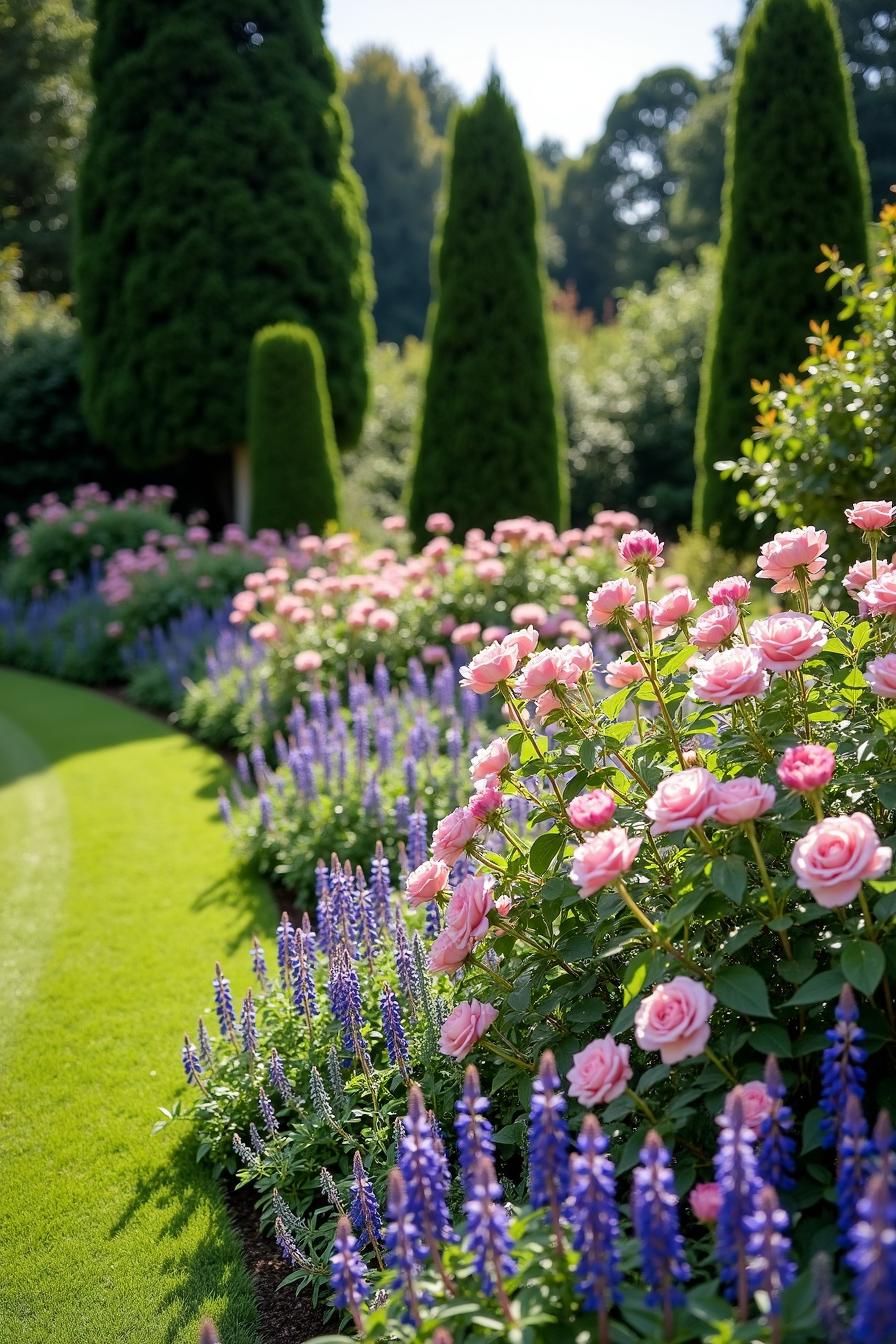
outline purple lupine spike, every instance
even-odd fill
[[[319,1013],[313,973],[313,963],[309,955],[303,930],[296,930],[292,940],[292,955],[290,964],[294,1004],[299,1013],[303,1014],[310,1029],[311,1019]]]
[[[504,1203],[504,1193],[496,1178],[492,1161],[483,1155],[478,1160],[472,1173],[470,1185],[464,1205],[467,1243],[473,1257],[474,1270],[479,1275],[484,1293],[497,1296],[508,1319],[513,1318],[503,1280],[516,1272],[516,1266],[511,1253],[514,1245],[509,1228],[509,1215]]]
[[[726,1296],[737,1303],[741,1317],[745,1320],[749,1299],[749,1288],[747,1274],[747,1250],[748,1232],[746,1220],[754,1213],[760,1186],[754,1150],[754,1134],[745,1123],[742,1088],[736,1086],[729,1094],[723,1115],[715,1160],[716,1179],[719,1185],[721,1201],[716,1233],[716,1255],[721,1280]]]
[[[257,1051],[258,1039],[256,1020],[256,1012],[251,989],[248,989],[241,1007],[240,1020],[240,1034],[243,1050],[251,1056]]]
[[[260,775],[264,777],[267,770],[267,764],[264,750],[262,746],[256,742],[251,747],[249,753],[249,762],[256,777]]]
[[[360,947],[372,965],[379,943],[377,917],[372,893],[366,882],[362,868],[358,866],[355,872],[354,888],[356,895],[356,923]]]
[[[390,688],[390,678],[388,668],[382,655],[379,655],[376,662],[373,673],[373,682],[374,692],[381,701],[385,701],[388,697]]]
[[[873,1131],[873,1139],[877,1168],[886,1176],[892,1199],[896,1200],[896,1138],[889,1112],[881,1109]]]
[[[438,903],[433,901],[426,904],[425,911],[425,920],[424,931],[427,938],[434,940],[439,934],[441,930],[441,917]]]
[[[288,747],[282,732],[276,729],[273,735],[275,753],[277,760],[280,765],[286,764],[288,756]]]
[[[776,1057],[770,1054],[767,1059],[765,1070],[765,1087],[771,1102],[770,1112],[762,1119],[759,1128],[759,1146],[757,1156],[757,1169],[761,1181],[780,1191],[793,1188],[795,1168],[795,1140],[792,1134],[794,1122],[792,1109],[785,1104],[786,1092]]]
[[[560,1219],[561,1208],[568,1193],[568,1160],[569,1138],[565,1117],[566,1101],[562,1091],[553,1053],[545,1050],[540,1059],[538,1074],[533,1084],[530,1102],[529,1147],[529,1200],[534,1209],[549,1208],[558,1247],[562,1246]]]
[[[427,1260],[427,1250],[414,1214],[410,1206],[405,1182],[399,1169],[393,1169],[390,1173],[388,1185],[387,1214],[388,1218],[385,1237],[386,1265],[395,1272],[402,1291],[408,1320],[419,1327],[420,1321],[421,1294],[417,1284],[420,1266]]]
[[[846,1260],[856,1279],[856,1305],[852,1337],[856,1344],[891,1344],[896,1310],[896,1204],[891,1197],[886,1177],[881,1173],[875,1173],[869,1180],[865,1194],[859,1202],[856,1221],[850,1231],[850,1248]]]
[[[494,1159],[495,1148],[492,1136],[493,1128],[486,1116],[489,1106],[489,1100],[481,1094],[479,1074],[474,1065],[466,1068],[463,1090],[455,1105],[456,1116],[454,1126],[457,1138],[461,1182],[465,1193],[470,1194],[475,1170],[481,1158]]]
[[[426,861],[428,853],[428,823],[426,814],[418,803],[416,809],[411,815],[408,833],[407,850],[407,860],[412,871]]]
[[[443,713],[448,713],[455,705],[455,686],[456,678],[453,670],[446,662],[435,671],[433,679],[433,699],[438,709]]]
[[[353,715],[353,724],[356,762],[359,773],[363,779],[370,754],[370,724],[368,712],[365,706],[359,705]]]
[[[459,696],[461,716],[464,726],[468,732],[473,728],[479,715],[479,696],[469,688],[461,687]]]
[[[275,826],[273,805],[269,794],[265,792],[259,792],[259,809],[260,823],[263,829],[267,832],[272,832]]]
[[[201,1075],[203,1071],[203,1067],[196,1049],[190,1039],[185,1033],[182,1054],[182,1063],[188,1084],[195,1085],[202,1087]]]
[[[768,1311],[773,1323],[772,1344],[780,1344],[781,1337],[779,1317],[782,1293],[796,1277],[796,1267],[790,1253],[789,1219],[785,1210],[780,1207],[775,1190],[768,1184],[761,1188],[757,1198],[755,1211],[746,1220],[749,1237],[747,1250],[748,1258],[747,1272],[751,1287],[766,1294],[769,1304]]]
[[[642,1273],[647,1289],[645,1303],[662,1311],[666,1336],[672,1338],[672,1310],[684,1301],[679,1285],[689,1279],[690,1271],[684,1252],[684,1244],[679,1227],[678,1201],[668,1152],[658,1132],[651,1130],[647,1135],[639,1157],[640,1164],[633,1173],[632,1220],[640,1248]]]
[[[475,874],[476,865],[469,855],[463,853],[452,866],[449,876],[449,887],[453,891],[467,878]]]
[[[294,701],[291,712],[288,719],[288,727],[291,734],[297,739],[299,738],[306,721],[306,716],[304,708],[298,701]]]
[[[383,1224],[380,1211],[371,1182],[364,1168],[360,1153],[356,1151],[353,1160],[352,1198],[349,1213],[352,1225],[358,1235],[358,1247],[362,1250],[367,1244],[376,1247],[383,1241]]]
[[[836,1148],[843,1115],[850,1095],[856,1095],[861,1103],[864,1094],[866,1053],[861,1043],[866,1034],[858,1024],[858,1010],[852,988],[844,983],[835,1012],[835,1026],[826,1033],[830,1044],[823,1053],[821,1066],[822,1090],[820,1105],[825,1117],[822,1123],[823,1146]]]
[[[315,869],[316,918],[317,928],[317,939],[321,952],[326,956],[332,951],[335,944],[333,934],[330,874],[322,860],[318,860]]]
[[[576,1143],[577,1151],[570,1156],[570,1192],[567,1210],[572,1232],[572,1246],[580,1254],[575,1273],[576,1287],[587,1310],[597,1312],[599,1317],[599,1337],[604,1341],[609,1339],[607,1318],[612,1306],[620,1301],[621,1272],[619,1264],[619,1215],[616,1201],[615,1172],[608,1150],[609,1143],[595,1116],[585,1115]]]
[[[359,1308],[370,1292],[364,1261],[358,1251],[358,1244],[352,1232],[349,1220],[345,1215],[338,1220],[332,1256],[330,1281],[333,1294],[334,1306],[349,1312],[359,1337],[365,1332]]]
[[[204,1065],[208,1065],[212,1064],[213,1056],[211,1040],[203,1019],[201,1016],[198,1020],[197,1037],[200,1058]]]
[[[383,988],[380,998],[380,1005],[383,1030],[390,1064],[399,1069],[403,1076],[407,1078],[407,1065],[409,1056],[408,1043],[403,1027],[399,1003],[392,989],[387,985]]]
[[[396,799],[393,818],[395,829],[397,833],[406,835],[410,821],[410,805],[408,795],[402,794]]]
[[[367,817],[374,822],[380,822],[382,818],[382,793],[378,774],[372,773],[368,779],[362,797],[362,806]]]
[[[846,1105],[840,1117],[837,1150],[837,1177],[836,1186],[838,1210],[838,1221],[842,1240],[848,1244],[849,1232],[856,1218],[856,1209],[872,1170],[873,1146],[868,1136],[868,1128],[859,1097],[852,1091],[847,1098]]]
[[[259,1107],[266,1130],[271,1137],[274,1138],[279,1130],[279,1123],[270,1100],[263,1088],[259,1088],[258,1097]]]
[[[236,1132],[232,1137],[232,1143],[233,1149],[247,1167],[254,1168],[258,1168],[258,1155],[250,1149]]]
[[[275,1221],[275,1240],[283,1258],[295,1269],[311,1270],[313,1267],[307,1256],[300,1251],[291,1232],[287,1228],[282,1218],[278,1217]]]
[[[245,810],[246,806],[246,799],[239,785],[238,781],[234,778],[231,783],[231,796],[235,807],[240,810]]]
[[[334,856],[334,865],[331,871],[331,882],[332,926],[337,942],[353,956],[357,956],[356,915],[356,896],[351,868],[347,863],[347,871],[341,868]]]
[[[251,774],[248,760],[244,752],[238,752],[236,760],[236,764],[238,776],[241,783],[244,787],[249,787],[251,780]]]
[[[407,1115],[404,1120],[405,1134],[399,1146],[398,1162],[407,1190],[408,1207],[416,1220],[427,1248],[436,1266],[440,1265],[439,1242],[455,1240],[447,1205],[443,1160],[443,1150],[439,1149],[419,1086],[413,1083],[409,1091]]]
[[[445,748],[447,757],[452,763],[454,776],[457,776],[459,765],[461,758],[463,744],[461,726],[455,718],[446,730],[445,735]]]
[[[284,989],[288,989],[290,982],[290,965],[294,932],[288,915],[284,910],[277,928],[277,958],[281,984]]]
[[[265,954],[257,936],[253,936],[251,951],[251,963],[252,971],[262,988],[267,988],[269,984]]]
[[[844,1316],[842,1301],[834,1290],[830,1257],[824,1253],[819,1253],[812,1260],[811,1267],[816,1319],[823,1330],[823,1337],[827,1344],[849,1344],[849,1335]]]
[[[377,720],[375,732],[375,750],[380,769],[385,771],[392,763],[394,752],[393,730],[389,721],[381,715]]]
[[[306,910],[302,915],[301,925],[301,929],[305,939],[305,943],[308,954],[312,961],[316,961],[317,951],[317,938],[313,928],[309,914]]]
[[[395,922],[393,937],[394,945],[394,960],[399,987],[407,1002],[412,1016],[416,1016],[416,980],[412,953],[403,918],[397,914]]]
[[[224,975],[220,963],[216,962],[213,985],[216,1011],[221,1035],[235,1037],[236,1021],[235,1010],[229,981]]]
[[[355,967],[346,949],[342,946],[333,957],[330,980],[332,985],[331,1004],[334,1015],[340,1023],[344,1048],[347,1054],[358,1059],[365,1071],[370,1067],[370,1058],[363,1032],[363,1013],[359,982]]]
[[[269,1081],[272,1088],[278,1091],[284,1100],[289,1101],[293,1099],[294,1093],[286,1075],[283,1063],[276,1049],[272,1048],[269,1061]]]
[[[392,924],[391,901],[392,887],[389,861],[384,852],[382,842],[378,840],[375,849],[375,853],[370,865],[370,892],[375,918],[380,928],[388,930]]]
[[[260,1156],[265,1153],[265,1144],[255,1124],[250,1122],[249,1129],[249,1137],[251,1146],[255,1153]]]
[[[417,764],[413,755],[407,755],[404,759],[403,767],[405,788],[408,799],[417,796],[418,786],[418,777]]]
[[[218,807],[220,818],[229,829],[233,830],[233,815],[230,801],[225,791],[221,788],[218,795]]]
[[[425,671],[419,658],[413,656],[408,660],[407,669],[408,687],[414,698],[429,699],[429,687]]]

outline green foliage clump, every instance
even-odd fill
[[[337,70],[322,35],[322,0],[259,0],[244,21],[225,0],[99,1],[92,69],[97,99],[79,186],[78,304],[84,333],[84,406],[94,437],[114,447],[124,462],[142,467],[227,449],[239,440],[246,417],[245,369],[250,340],[262,326],[279,321],[299,321],[313,328],[324,351],[338,441],[346,445],[358,440],[366,399],[366,353],[372,333],[372,285],[361,186],[349,163],[350,134],[347,116],[337,93]]]
[[[431,319],[431,353],[418,451],[410,495],[410,525],[418,538],[423,537],[425,517],[433,510],[447,510],[460,533],[473,526],[489,527],[500,518],[527,513],[561,524],[567,513],[566,469],[551,376],[544,319],[544,293],[539,260],[535,196],[517,119],[495,75],[477,102],[456,114],[447,188],[447,204],[434,262],[438,293]]]
[[[704,362],[696,451],[697,463],[694,526],[703,532],[718,523],[724,544],[737,535],[734,485],[720,476],[713,464],[732,457],[750,429],[749,390],[751,378],[775,378],[797,360],[808,320],[834,316],[834,305],[814,271],[820,243],[835,244],[852,263],[866,257],[867,179],[837,27],[830,0],[762,0],[749,21],[738,52],[729,134],[723,214],[721,291]]]
[[[340,518],[340,467],[323,356],[314,332],[295,324],[283,323],[264,328],[255,335],[250,354],[248,430],[252,483],[252,529],[274,528],[286,534],[302,523],[319,532]]]

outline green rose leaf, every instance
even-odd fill
[[[756,970],[745,966],[729,966],[719,972],[713,983],[713,991],[720,1003],[740,1013],[755,1017],[768,1017],[772,1016],[765,982]]]
[[[710,875],[713,886],[736,904],[741,903],[747,884],[747,871],[743,860],[737,856],[727,856],[713,860]]]
[[[541,876],[547,871],[564,846],[566,837],[557,832],[549,832],[538,837],[531,846],[529,853],[529,867],[534,875]]]
[[[867,997],[871,996],[883,977],[885,969],[885,957],[881,948],[876,944],[866,940],[856,940],[846,944],[841,955],[841,967],[846,980],[855,988]]]

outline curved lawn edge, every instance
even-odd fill
[[[220,1187],[196,1159],[188,1126],[150,1136],[159,1109],[183,1088],[178,1054],[184,1028],[193,1030],[195,1010],[209,1008],[213,961],[243,948],[253,932],[271,924],[274,910],[266,888],[236,870],[214,803],[222,766],[216,755],[136,711],[92,692],[43,678],[0,670],[0,860],[4,874],[0,1010],[12,1025],[2,1048],[3,1085],[0,1089],[0,1240],[4,1246],[4,1273],[0,1277],[0,1342],[42,1344],[48,1339],[121,1341],[142,1344],[195,1344],[202,1316],[213,1315],[226,1344],[258,1344],[257,1317],[252,1287]]]

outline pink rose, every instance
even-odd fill
[[[437,535],[446,535],[452,532],[454,525],[452,518],[445,512],[433,512],[426,518],[425,527],[429,533]]]
[[[717,1182],[706,1182],[695,1185],[689,1194],[689,1201],[693,1214],[699,1221],[707,1223],[715,1223],[718,1218],[721,1206],[721,1189]]]
[[[295,655],[294,660],[294,667],[297,672],[301,673],[305,673],[318,670],[322,666],[323,660],[321,654],[315,650],[304,650]]]
[[[472,645],[478,640],[481,633],[481,627],[479,623],[475,622],[468,622],[455,627],[451,634],[451,642],[457,646],[463,646]]]
[[[255,641],[261,643],[273,643],[277,641],[279,637],[279,632],[277,627],[272,621],[261,621],[250,628],[250,637]]]
[[[473,781],[478,781],[497,775],[509,765],[510,755],[506,740],[497,737],[490,743],[476,752],[471,761],[470,768],[470,776]]]
[[[547,613],[544,607],[537,603],[530,602],[518,604],[511,609],[511,618],[514,624],[520,626],[530,626],[538,627],[542,625],[547,618]]]
[[[785,751],[777,768],[778,778],[786,787],[796,792],[807,793],[823,788],[830,782],[836,768],[836,759],[833,751],[823,746],[814,744],[802,744],[789,748]]]
[[[697,603],[687,586],[675,588],[656,602],[656,620],[661,625],[671,625],[685,620],[695,610]]]
[[[616,807],[615,799],[603,789],[595,789],[573,799],[568,808],[569,820],[574,827],[583,831],[597,831],[607,825],[613,817]]]
[[[709,1019],[716,1002],[715,998],[701,983],[680,974],[667,983],[659,985],[640,1003],[635,1020],[635,1035],[638,1045],[645,1050],[659,1050],[663,1064],[673,1064],[702,1053],[710,1037]]]
[[[595,627],[606,626],[619,616],[624,615],[636,598],[637,592],[633,584],[627,579],[622,578],[606,582],[588,596],[587,618],[590,625]]]
[[[569,1083],[571,1096],[588,1107],[609,1102],[622,1095],[633,1074],[629,1063],[630,1047],[625,1044],[618,1044],[610,1034],[603,1038],[593,1040],[582,1050],[573,1055],[573,1064],[566,1076]]]
[[[506,648],[514,652],[518,662],[532,654],[537,647],[539,638],[538,631],[530,625],[523,629],[512,631],[504,637],[502,642]]]
[[[463,964],[472,949],[473,944],[468,941],[459,940],[451,929],[445,928],[436,938],[431,947],[428,960],[429,969],[434,974],[454,974]]]
[[[865,678],[870,688],[874,694],[883,698],[896,698],[896,654],[889,654],[869,661],[865,668]]]
[[[507,645],[506,641],[501,643],[496,642],[488,645],[471,659],[469,663],[460,669],[461,685],[481,694],[490,694],[498,684],[508,678],[516,668],[518,656],[513,648]]]
[[[621,562],[635,569],[646,569],[659,568],[665,563],[662,557],[664,546],[655,534],[645,529],[638,529],[623,534],[618,544],[618,554]]]
[[[482,633],[482,639],[485,644],[502,641],[508,633],[506,626],[493,625],[485,628]]]
[[[865,615],[864,605],[861,601],[861,594],[872,580],[872,564],[871,559],[854,563],[847,572],[843,580],[843,585],[849,595],[859,601],[861,614]],[[877,563],[877,579],[893,572],[896,567],[893,562],[879,559]]]
[[[763,784],[758,778],[740,776],[732,780],[717,785],[717,802],[714,815],[715,820],[725,825],[734,825],[757,818],[774,805],[776,794],[772,785]]]
[[[896,614],[896,573],[891,570],[868,583],[859,595],[860,606],[868,614],[874,616],[886,616]]]
[[[543,720],[552,712],[563,708],[562,703],[553,691],[547,690],[540,695],[535,702],[535,715],[538,719]]]
[[[711,604],[715,606],[733,605],[739,608],[749,601],[751,588],[749,583],[742,575],[733,575],[717,581],[709,588],[707,596]]]
[[[762,1121],[773,1113],[774,1100],[762,1081],[752,1081],[740,1086],[739,1093],[742,1106],[743,1121],[755,1136],[759,1136]],[[726,1096],[725,1109],[717,1119],[718,1124],[725,1120],[725,1112],[734,1094],[734,1088]]]
[[[627,654],[622,657],[608,662],[605,672],[605,679],[608,686],[619,689],[625,688],[642,680],[647,675],[644,669],[631,655]]]
[[[761,652],[765,669],[775,672],[782,673],[795,669],[822,650],[827,640],[827,632],[823,623],[805,614],[794,612],[782,612],[752,623],[750,627],[750,636],[753,644]]]
[[[257,593],[250,591],[242,591],[234,596],[232,603],[235,610],[244,614],[254,611],[257,606]]]
[[[773,582],[772,592],[798,591],[800,574],[809,582],[823,575],[825,566],[824,554],[828,548],[826,531],[807,526],[779,533],[770,541],[762,545],[758,562],[759,576]]]
[[[826,908],[836,908],[847,904],[859,894],[863,881],[880,878],[889,870],[893,855],[892,849],[881,845],[872,821],[865,813],[857,812],[848,816],[830,817],[812,826],[806,835],[795,844],[790,862],[799,888],[810,892],[818,903]]]
[[[403,530],[406,525],[406,518],[402,515],[390,515],[383,518],[382,523],[383,528],[388,532],[398,532]]]
[[[718,800],[719,780],[705,768],[698,766],[665,776],[645,806],[645,810],[652,823],[651,834],[655,836],[662,834],[691,828],[714,816]]]
[[[536,700],[546,691],[557,685],[569,688],[576,684],[593,662],[593,654],[589,645],[571,645],[561,648],[548,649],[534,656],[528,661],[515,683],[515,689],[520,698],[527,700]]]
[[[489,776],[486,780],[479,782],[476,791],[469,800],[468,806],[471,813],[479,822],[484,823],[493,817],[504,804],[504,796],[499,787],[495,776]]]
[[[737,646],[714,654],[698,661],[692,684],[692,692],[696,699],[726,707],[739,700],[749,697],[761,696],[768,687],[768,676],[762,665],[762,656],[759,650],[749,647]]]
[[[609,829],[601,831],[575,849],[570,875],[573,882],[580,890],[580,895],[587,898],[603,887],[613,882],[632,866],[642,843],[641,839],[632,837],[621,827],[615,826]]]
[[[432,859],[426,861],[410,872],[406,880],[406,891],[410,906],[415,907],[434,901],[447,887],[450,871],[448,865],[440,860]]]
[[[480,829],[480,821],[472,815],[467,807],[459,807],[439,822],[433,834],[431,847],[434,858],[453,866]]]
[[[733,635],[739,624],[739,609],[733,604],[716,604],[699,616],[691,629],[691,641],[701,650],[716,649]]]
[[[845,515],[849,523],[865,532],[883,531],[896,519],[896,508],[890,501],[862,501],[845,510]]]
[[[386,608],[376,608],[370,612],[367,622],[369,628],[378,632],[389,632],[395,630],[398,625],[398,617],[394,612]]]
[[[441,1053],[459,1060],[468,1054],[498,1016],[498,1009],[492,1005],[473,999],[468,1002],[462,1002],[456,1005],[443,1024],[440,1033],[440,1049]]]
[[[471,945],[480,940],[487,934],[489,926],[488,915],[494,904],[490,889],[491,881],[482,875],[468,877],[457,886],[453,892],[445,912],[445,925],[452,933],[459,944],[465,942]]]

